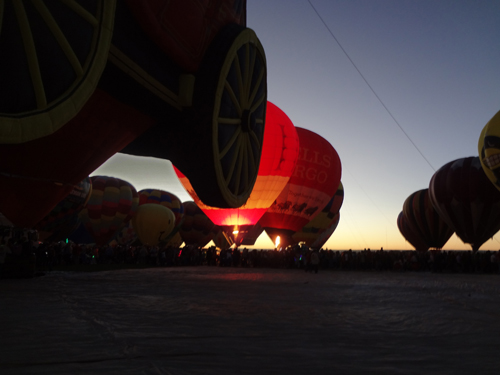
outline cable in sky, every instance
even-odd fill
[[[337,44],[354,67],[358,73],[364,81],[381,104],[389,115],[397,125],[414,147],[432,169],[436,171],[434,167],[402,127],[393,115],[367,80],[356,65],[349,55],[340,43],[324,20],[314,6],[311,1],[312,0],[307,0],[310,5],[330,34]]]

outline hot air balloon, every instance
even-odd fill
[[[87,1],[77,0],[36,2],[2,1],[0,28],[0,87],[0,148],[2,197],[0,211],[18,227],[31,227],[40,221],[82,180],[117,152],[168,159],[181,166],[204,201],[215,206],[238,207],[248,199],[256,178],[262,145],[267,92],[266,54],[254,31],[246,27],[246,1],[228,0],[202,2],[158,0],[126,1],[105,0]],[[236,133],[244,133],[251,144],[238,142],[227,152],[226,142]],[[234,164],[239,171],[245,166],[246,178],[239,181],[231,177]],[[233,155],[243,155],[254,163],[245,164],[241,158],[234,163]]]
[[[117,232],[113,238],[109,243],[111,245],[129,245],[131,244],[138,239],[136,233],[132,224],[132,220],[130,220],[130,221],[121,227]]]
[[[405,201],[403,207],[403,211],[406,221],[414,233],[426,244],[427,248],[433,248],[438,249],[442,248],[453,234],[453,230],[440,215],[431,202],[429,194],[429,189],[422,189],[411,194]]]
[[[155,246],[166,241],[168,237],[175,225],[175,215],[170,209],[162,205],[150,203],[139,205],[135,214],[132,219],[132,224],[138,238],[144,245]]]
[[[87,203],[92,189],[91,179],[88,177],[82,181],[60,202],[56,206],[51,212],[34,227],[38,232],[40,241],[59,241],[68,237],[80,224],[79,213]]]
[[[105,176],[91,176],[92,192],[85,208],[81,211],[80,216],[87,232],[91,235],[97,245],[103,245],[109,242],[124,225],[127,224],[137,210],[138,202],[138,195],[136,189],[129,183],[123,180],[117,178]]]
[[[203,247],[213,239],[214,234],[213,232],[214,224],[198,206],[192,201],[183,202],[185,219],[179,230],[179,232],[183,240],[186,245],[192,245],[198,247]]]
[[[167,246],[178,248],[182,245],[183,241],[183,240],[179,232],[178,232],[167,242]]]
[[[401,211],[397,219],[397,224],[401,234],[417,251],[426,251],[430,248],[422,239],[416,231],[415,233],[410,226],[403,212]]]
[[[321,249],[326,242],[332,235],[336,229],[339,223],[340,219],[340,212],[337,212],[333,218],[330,224],[316,239],[309,247],[312,249]]]
[[[239,208],[220,208],[208,206],[199,198],[186,177],[176,167],[175,170],[180,181],[199,207],[203,210],[213,223],[221,227],[238,245],[242,242],[246,234],[259,220],[283,189],[290,178],[297,159],[299,148],[298,136],[293,124],[286,114],[272,103],[268,101],[266,116],[266,123],[262,153],[257,180],[247,202]]]
[[[297,232],[318,214],[326,205],[337,190],[341,177],[341,163],[337,152],[327,140],[315,133],[306,129],[296,127],[300,144],[299,157],[293,173],[288,183],[274,202],[258,222],[275,243],[279,235],[281,244],[285,247],[295,242],[292,238],[293,233]]]
[[[430,198],[434,207],[462,241],[471,245],[473,250],[477,251],[483,243],[494,236],[500,228],[500,193],[489,180],[484,172],[478,157],[468,157],[455,160],[444,165],[432,177],[429,186]]]
[[[159,204],[170,209],[174,213],[175,217],[175,224],[173,230],[171,231],[170,236],[175,235],[178,231],[182,223],[184,216],[184,208],[181,202],[177,196],[169,192],[158,189],[143,189],[138,192],[139,198],[139,206],[146,204]]]
[[[319,249],[312,246],[320,237],[323,238],[323,232],[327,231],[331,235],[336,228],[336,227],[330,232],[334,221],[338,222],[339,217],[335,216],[339,213],[344,197],[344,191],[342,183],[340,183],[335,194],[319,214],[317,215],[300,230],[294,233],[292,237],[296,243],[303,242],[312,249]],[[321,246],[328,240],[329,236],[322,242]]]
[[[500,190],[500,110],[484,127],[480,135],[478,143],[478,150],[481,164],[486,175],[498,190]]]

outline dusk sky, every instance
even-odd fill
[[[324,247],[332,249],[412,249],[399,232],[396,221],[406,198],[415,191],[427,188],[434,172],[449,161],[478,154],[477,143],[482,128],[500,108],[500,0],[465,0],[247,0],[247,26],[255,30],[266,52],[268,73],[268,99],[282,109],[296,126],[311,130],[326,138],[337,151],[342,162],[342,179],[345,195],[338,228]],[[93,175],[109,175],[129,181],[136,189],[153,188],[168,190],[184,201],[191,199],[178,182],[168,161],[117,154],[95,171]],[[443,249],[471,249],[454,235]],[[500,235],[482,245],[481,250],[500,248]],[[272,248],[272,243],[264,233],[256,243],[256,248]]]

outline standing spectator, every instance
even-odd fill
[[[3,270],[7,254],[12,254],[12,252],[5,242],[5,239],[2,239],[0,246],[0,279],[2,278]]]
[[[310,259],[311,269],[311,273],[314,269],[315,274],[316,273],[317,275],[318,271],[320,260],[319,254],[317,250],[313,250],[311,254]]]

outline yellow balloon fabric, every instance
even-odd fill
[[[132,219],[132,225],[139,239],[144,245],[155,246],[166,239],[173,229],[175,224],[175,215],[169,208],[156,204],[144,204],[139,206],[135,215]]]
[[[484,171],[487,176],[492,182],[496,188],[500,190],[500,110],[493,117],[484,127],[480,135],[478,143],[478,148],[479,158]]]

